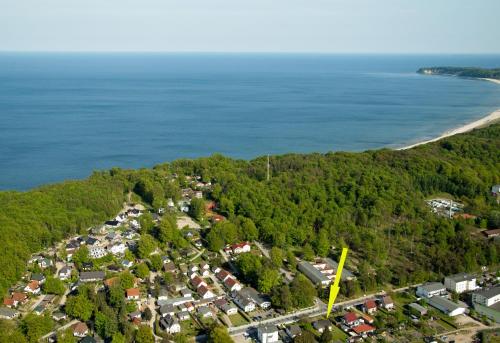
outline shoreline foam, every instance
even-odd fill
[[[395,149],[396,150],[406,150],[421,145],[438,141],[444,138],[463,133],[471,131],[476,128],[478,128],[490,125],[500,120],[500,108],[485,117],[475,121],[466,124],[457,128],[446,131],[438,137],[422,141]],[[482,78],[479,80],[484,80],[492,82],[500,85],[500,80],[486,78]]]

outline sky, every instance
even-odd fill
[[[0,0],[0,51],[64,51],[209,52],[290,52],[341,53],[500,53],[499,0],[249,0]]]

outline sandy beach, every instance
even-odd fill
[[[483,78],[482,80],[484,80],[492,82],[498,84],[500,84],[500,80],[487,78]]]
[[[412,148],[420,145],[429,143],[437,141],[442,139],[448,137],[458,134],[464,133],[472,130],[476,128],[484,127],[500,120],[500,108],[485,117],[475,121],[454,129],[445,132],[440,136],[436,138],[423,141],[413,144],[396,149],[397,150],[404,150]],[[500,80],[484,78],[480,80],[486,80],[500,85]]]

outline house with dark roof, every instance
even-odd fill
[[[449,316],[456,316],[464,313],[466,308],[446,298],[439,296],[434,296],[432,297],[427,299],[427,303],[431,306],[441,311]]]
[[[391,297],[387,295],[385,296],[383,296],[380,300],[380,306],[385,309],[387,310],[391,310],[394,309],[394,303]]]
[[[2,307],[0,307],[0,319],[6,319],[11,320],[19,316],[20,312],[16,310],[8,308]]]
[[[168,315],[166,316],[161,318],[159,323],[161,328],[170,334],[173,334],[181,332],[181,327],[177,318],[173,317],[173,315]]]
[[[294,324],[287,327],[286,327],[285,331],[288,336],[292,339],[293,339],[296,337],[301,335],[302,334],[302,330],[299,325]]]
[[[306,277],[310,279],[312,283],[316,286],[328,286],[331,282],[331,280],[324,274],[316,268],[310,263],[306,261],[302,261],[298,263],[298,268]]]
[[[428,310],[424,307],[420,305],[417,303],[410,303],[408,306],[409,310],[410,308],[410,313],[414,313],[419,315],[420,317],[426,315],[428,312]]]
[[[235,292],[234,299],[235,304],[242,310],[245,312],[251,312],[255,310],[255,302],[250,298],[240,293],[241,291],[239,292]]]
[[[81,272],[80,275],[79,280],[82,282],[92,282],[103,281],[105,277],[105,272],[103,271],[92,271],[88,272]]]
[[[325,331],[331,331],[331,330],[333,327],[333,325],[331,321],[324,319],[323,320],[319,320],[312,323],[312,325],[318,332],[322,333]]]
[[[201,306],[197,308],[197,313],[200,318],[209,318],[213,317],[213,313],[212,312],[208,306]]]
[[[269,343],[278,342],[279,340],[279,332],[276,326],[270,325],[267,325],[263,326],[259,326],[257,330],[257,334],[259,342],[262,343]]]
[[[239,291],[240,295],[250,299],[257,305],[262,309],[267,309],[271,307],[271,302],[268,296],[263,295],[258,292],[258,291],[251,287],[246,287]]]

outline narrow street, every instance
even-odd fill
[[[254,241],[254,243],[261,252],[265,257],[270,258],[269,249],[268,249],[261,243],[257,241]],[[279,268],[281,274],[285,276],[287,283],[293,281],[293,277],[292,273],[288,271],[281,267],[280,270]]]
[[[79,322],[77,319],[71,321],[57,329],[52,331],[45,335],[40,339],[40,341],[44,341],[45,340],[54,334],[55,334],[59,331],[64,330]]]

